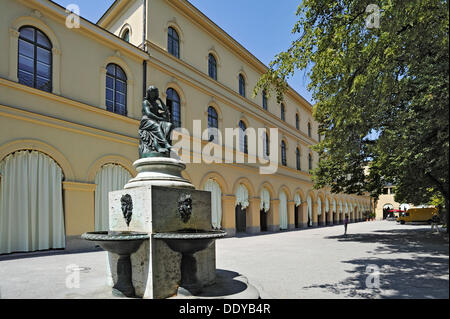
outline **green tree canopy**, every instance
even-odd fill
[[[316,103],[312,112],[319,125],[319,131],[325,138],[314,148],[319,154],[321,160],[313,172],[314,187],[330,186],[333,192],[358,193],[370,192],[375,198],[379,195],[385,183],[390,182],[397,186],[396,199],[401,202],[426,203],[437,193],[443,196],[448,207],[449,124],[449,45],[448,41],[449,15],[448,0],[341,0],[337,1],[303,0],[297,11],[299,19],[292,32],[299,35],[287,51],[278,54],[269,66],[269,71],[259,80],[253,94],[263,89],[271,93],[275,92],[280,102],[288,86],[286,81],[298,70],[306,69],[311,80],[309,87]]]

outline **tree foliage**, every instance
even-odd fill
[[[321,159],[313,174],[313,180],[317,189],[329,185],[333,192],[360,193],[369,192],[377,198],[386,182],[397,184],[396,200],[417,204],[426,203],[437,193],[443,196],[448,208],[449,122],[449,45],[448,41],[449,13],[448,0],[337,0],[333,1],[315,0],[303,0],[297,11],[299,19],[292,31],[299,36],[287,51],[280,53],[269,66],[269,70],[258,82],[254,94],[263,89],[271,93],[275,92],[280,102],[288,86],[286,81],[298,70],[306,69],[311,80],[309,87],[316,102],[313,113],[324,139],[314,147]],[[370,4],[377,4],[379,11],[371,9]],[[374,25],[379,12],[379,25]]]

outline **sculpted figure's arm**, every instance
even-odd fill
[[[151,111],[151,106],[150,104],[146,99],[143,103],[143,112],[148,118],[159,122],[164,120],[165,119],[157,115],[152,112]]]
[[[171,116],[170,111],[166,104],[159,98],[156,100],[159,101],[161,108],[164,112],[162,113],[162,117],[163,115],[165,121],[170,122],[171,120]]]

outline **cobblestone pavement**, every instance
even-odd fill
[[[394,222],[377,221],[350,224],[348,234],[344,238],[342,225],[252,236],[244,236],[224,239],[217,241],[217,268],[237,272],[247,277],[251,283],[259,290],[262,298],[404,298],[449,298],[449,256],[448,235],[430,233],[430,226],[408,225],[399,225]],[[0,298],[111,298],[110,289],[106,287],[106,252],[100,251],[87,253],[69,254],[49,254],[28,255],[25,259],[14,256],[0,256]],[[75,265],[80,268],[80,288],[68,289],[67,284],[74,285],[70,280],[71,270]]]
[[[349,224],[347,236],[343,236],[343,225],[274,234],[272,235],[225,239],[217,243],[217,268],[232,269],[247,276],[250,282],[258,288],[262,298],[434,298],[449,298],[449,254],[448,237],[441,234],[431,234],[429,225],[401,225],[391,221],[375,221]],[[375,269],[379,272],[379,289],[377,283]]]

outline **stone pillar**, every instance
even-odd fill
[[[324,205],[322,205],[321,212],[320,217],[319,215],[318,221],[320,226],[326,226],[325,210]]]
[[[86,232],[90,232],[95,230],[95,195],[96,184],[73,182],[63,182],[64,204],[64,215],[66,239],[66,250],[75,250],[83,248],[93,247],[94,245],[90,242],[81,239],[80,235]]]
[[[280,200],[278,199],[272,199],[270,205],[270,209],[268,213],[267,220],[267,225],[268,231],[272,231],[273,232],[278,231],[280,230],[279,221],[279,206]]]
[[[317,227],[318,225],[318,206],[317,202],[314,202],[312,205],[312,225],[313,227]]]
[[[235,195],[223,195],[222,198],[222,228],[227,232],[227,236],[233,236],[236,234],[235,215],[236,198]]]
[[[333,214],[332,210],[329,210],[328,215],[328,225],[333,225]]]
[[[324,224],[324,220],[323,205],[322,206],[321,211],[319,211],[319,207],[317,205],[317,226],[323,226]]]
[[[293,201],[288,201],[287,205],[288,225],[288,230],[292,230],[295,229],[295,217],[296,209],[295,202]]]
[[[259,197],[252,197],[254,198],[249,198],[249,206],[247,209],[246,230],[246,232],[252,234],[261,232],[260,231],[260,203],[261,201]]]

